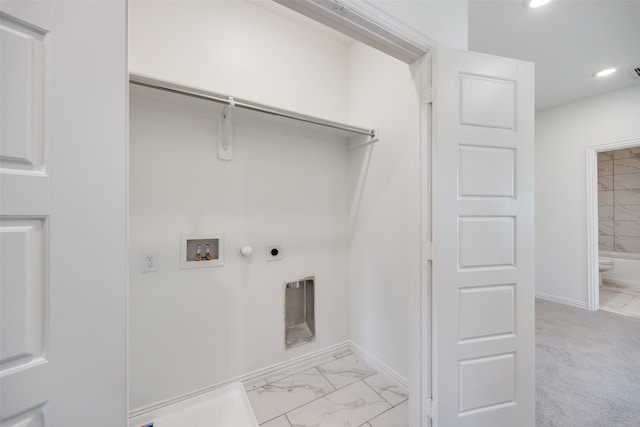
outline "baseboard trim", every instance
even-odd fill
[[[353,352],[378,371],[388,376],[401,386],[404,390],[408,392],[408,380],[389,367],[363,348],[352,341],[346,341],[315,351],[239,376],[215,384],[189,393],[184,394],[149,405],[129,410],[129,419],[196,397],[236,382],[242,382],[245,386],[253,384],[259,385],[287,373],[304,370],[326,360],[329,357],[333,357],[347,351]]]
[[[575,307],[588,310],[588,303],[567,298],[557,296],[544,293],[536,292],[536,298],[558,303]]]
[[[640,282],[622,279],[612,279],[604,277],[603,276],[603,281],[614,285],[618,285],[618,286],[640,290]]]
[[[349,350],[353,352],[350,341],[345,341],[340,343],[315,351],[263,368],[220,382],[204,388],[145,406],[133,409],[129,411],[129,419],[133,418],[188,399],[193,398],[221,387],[229,385],[236,382],[241,382],[244,384],[254,384],[275,377],[285,372],[298,369],[303,370],[307,366],[312,366],[330,356],[342,353]]]
[[[354,342],[350,342],[352,351],[362,358],[363,358],[366,363],[370,365],[378,371],[386,375],[395,381],[404,391],[408,393],[409,386],[407,378],[402,376],[388,366],[372,355],[367,351]]]

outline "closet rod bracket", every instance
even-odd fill
[[[218,157],[222,160],[232,160],[233,156],[233,113],[235,106],[234,98],[230,96],[228,99],[228,104],[223,108],[220,129],[221,129],[218,147]]]
[[[351,151],[358,148],[365,146],[371,145],[378,142],[379,140],[379,132],[378,128],[374,128],[370,130],[369,135],[366,141],[358,143],[352,143],[348,145],[348,151]]]

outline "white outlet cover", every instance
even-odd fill
[[[266,260],[269,261],[281,260],[283,257],[283,253],[282,246],[279,244],[268,244],[270,245],[266,245]],[[278,255],[272,255],[272,250],[276,249],[278,253],[276,254]]]
[[[155,272],[159,270],[159,251],[155,250],[151,250],[147,251],[142,251],[141,258],[141,268],[143,273],[150,272]]]

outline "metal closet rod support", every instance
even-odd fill
[[[134,74],[130,74],[129,79],[130,83],[160,90],[225,104],[267,114],[332,128],[362,135],[366,135],[374,139],[377,137],[376,129],[370,129],[353,126],[314,117],[285,110],[224,95],[159,80]]]

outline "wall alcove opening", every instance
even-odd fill
[[[409,317],[407,310],[412,285],[419,285],[419,265],[414,259],[419,250],[419,164],[420,118],[418,69],[302,17],[304,26],[292,18],[291,11],[280,14],[248,2],[132,2],[130,6],[130,73],[228,94],[334,121],[380,128],[380,143],[365,145],[368,137],[239,109],[233,113],[234,154],[229,162],[218,157],[222,104],[130,84],[130,339],[129,358],[131,415],[288,360],[344,343],[355,342],[408,382]],[[285,280],[313,275],[313,339],[286,349]],[[224,267],[180,269],[180,238],[181,234],[224,234]],[[159,271],[145,274],[138,269],[141,251],[158,250]],[[282,250],[282,258],[268,263],[266,248],[276,243]],[[246,258],[238,252],[243,245],[252,245],[253,253]],[[149,348],[155,351],[152,364],[149,360]],[[211,52],[207,57],[193,52]]]

